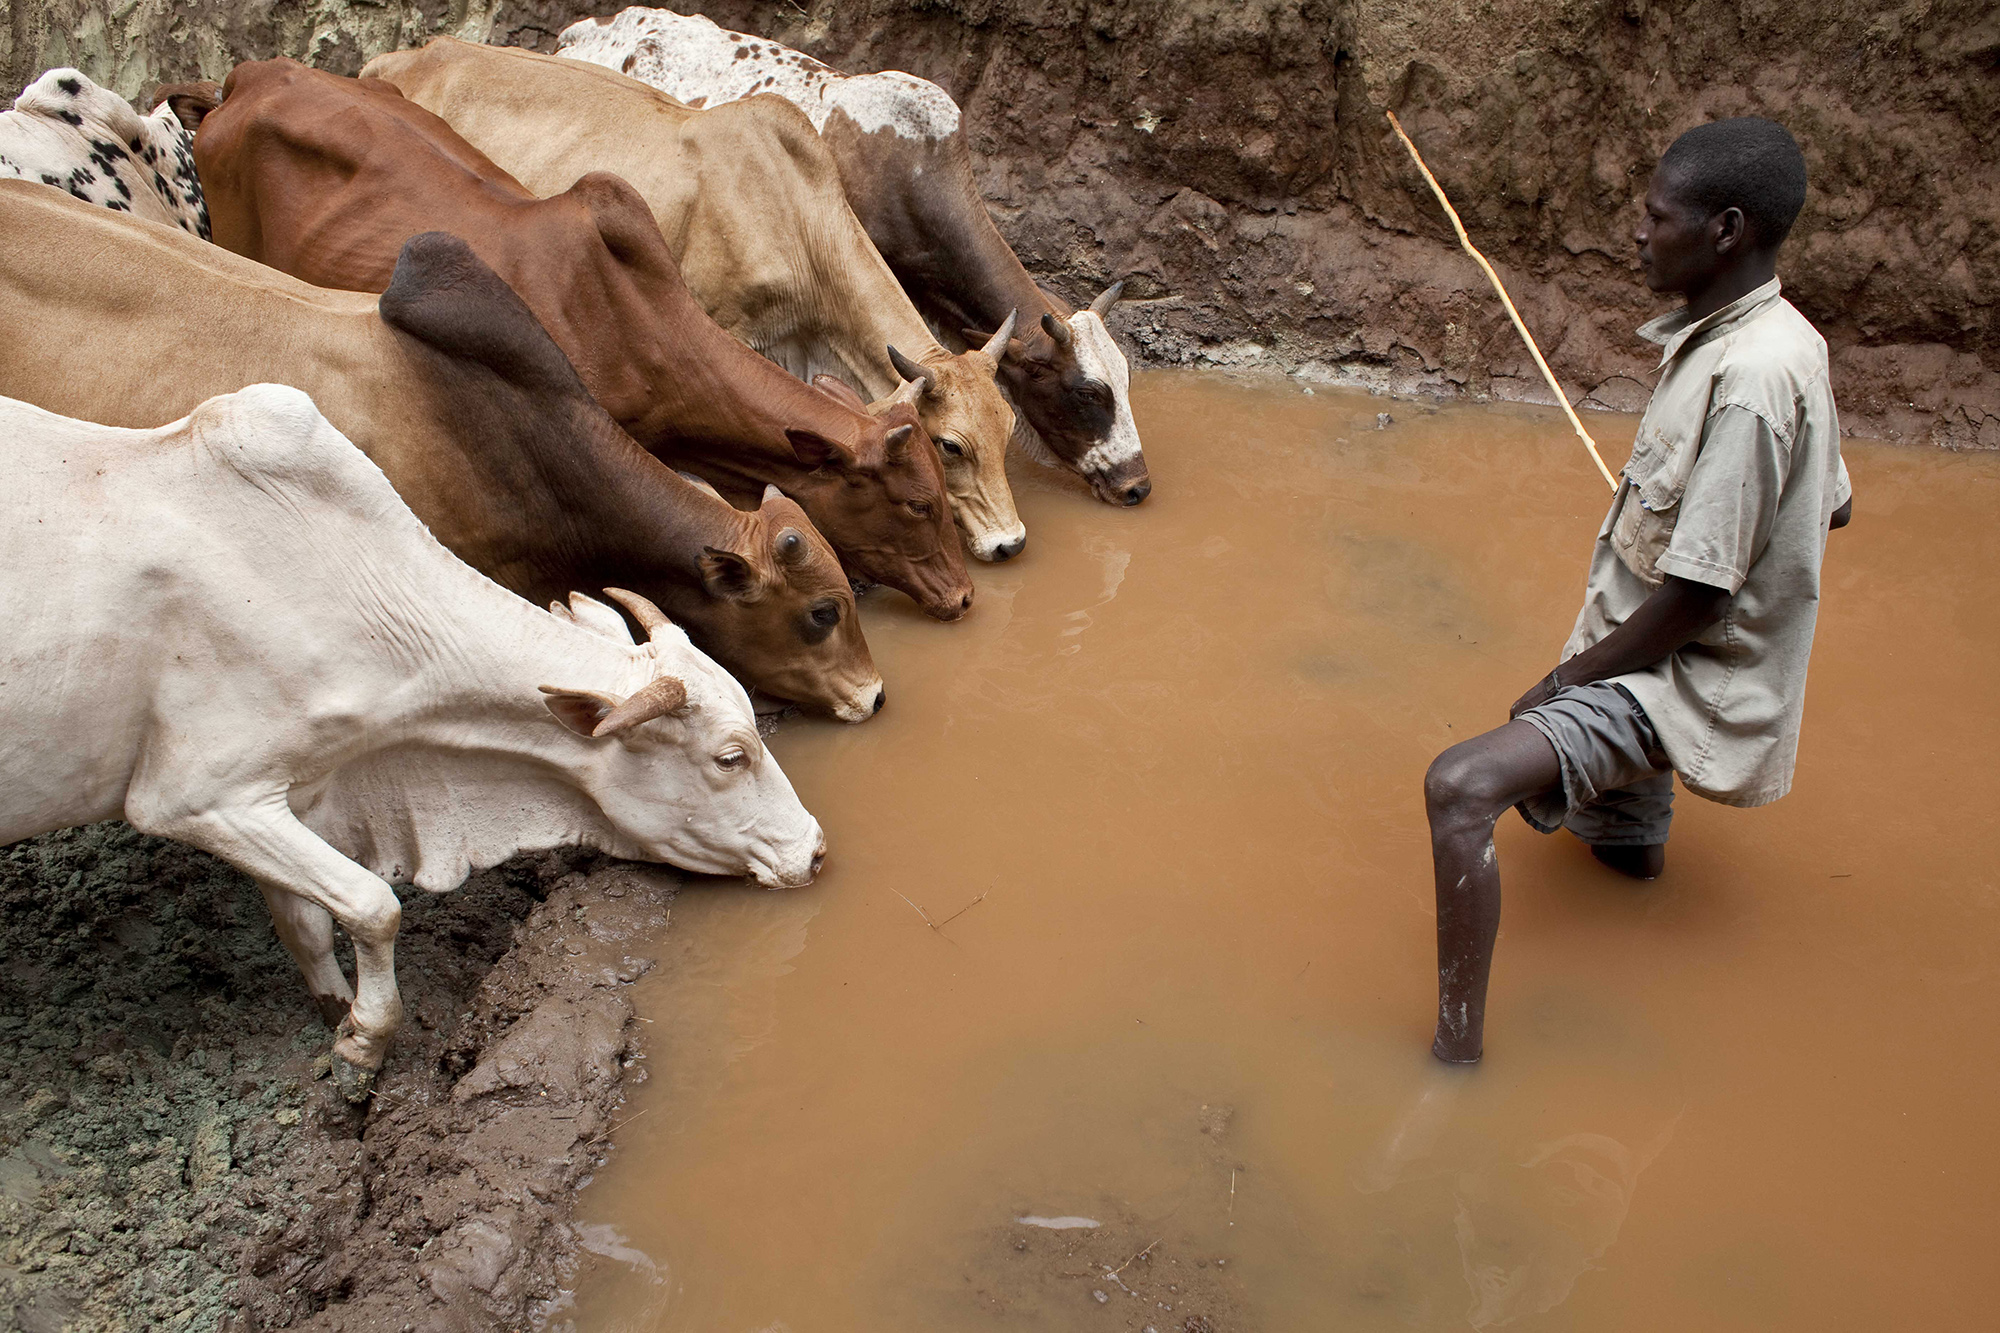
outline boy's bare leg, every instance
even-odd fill
[[[1517,720],[1448,749],[1433,762],[1426,776],[1425,793],[1434,860],[1439,962],[1439,1014],[1432,1054],[1452,1063],[1475,1063],[1482,1053],[1484,1011],[1491,960],[1500,914],[1500,881],[1491,833],[1499,816],[1516,803],[1561,786],[1560,762],[1551,743],[1531,724]]]

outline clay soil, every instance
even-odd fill
[[[644,951],[666,928],[672,877],[576,853],[520,857],[439,898],[408,890],[397,965],[408,1016],[368,1109],[348,1107],[325,1077],[329,1033],[316,1019],[255,886],[228,866],[198,852],[108,823],[46,836],[0,850],[0,1327],[38,1333],[131,1330],[467,1330],[557,1323],[582,1237],[569,1223],[574,1192],[613,1148],[623,1086],[643,1075],[624,987],[652,966]]]

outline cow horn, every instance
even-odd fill
[[[1113,306],[1120,299],[1125,282],[1121,279],[1104,290],[1091,304],[1090,309],[1102,319],[1106,317]]]
[[[1059,348],[1069,348],[1073,335],[1067,324],[1057,318],[1051,313],[1044,313],[1041,317],[1040,323],[1043,330]]]
[[[713,485],[703,478],[692,473],[684,471],[677,471],[680,477],[698,489],[719,500],[723,499]]]
[[[882,402],[888,406],[905,405],[914,408],[917,401],[931,387],[928,376],[917,380],[903,382],[893,394]]]
[[[781,489],[774,483],[768,483],[759,504],[767,504],[776,499],[782,499],[786,498]]]
[[[604,591],[606,595],[625,609],[647,632],[650,639],[658,636],[661,630],[672,626],[672,622],[652,601],[638,594],[623,589],[606,587]]]
[[[686,712],[687,691],[683,681],[671,676],[663,676],[655,679],[614,707],[593,730],[592,736],[598,738],[614,736],[657,718]]]
[[[886,349],[892,365],[900,377],[905,381],[913,383],[921,382],[924,386],[922,392],[929,392],[932,385],[932,375],[926,368],[908,358],[892,345],[888,345]]]
[[[1018,310],[1010,310],[1009,314],[982,349],[985,354],[997,361],[1001,358],[1014,331],[1017,322]]]

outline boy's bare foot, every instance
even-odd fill
[[[1648,881],[1657,878],[1665,868],[1665,844],[1637,845],[1600,845],[1592,844],[1590,850],[1595,859],[1605,866],[1631,878]]]

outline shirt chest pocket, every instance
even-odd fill
[[[1631,458],[1624,470],[1627,481],[1610,535],[1614,551],[1631,572],[1649,586],[1657,586],[1665,580],[1657,565],[1670,544],[1680,511],[1680,505],[1700,447],[1700,432],[1663,429],[1649,424],[1642,427]]]

